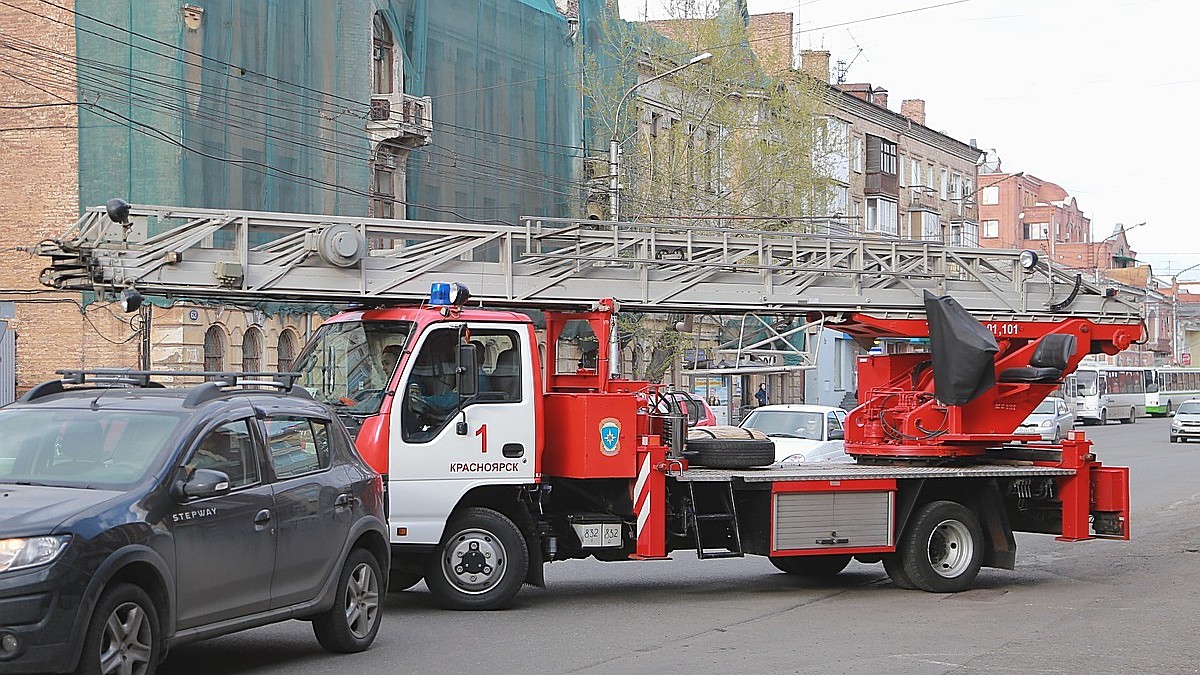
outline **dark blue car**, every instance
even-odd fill
[[[239,384],[238,374],[209,374],[216,380],[185,388],[166,388],[155,382],[158,372],[76,371],[39,386],[0,412],[0,672],[153,673],[171,646],[289,619],[311,620],[318,642],[334,653],[366,650],[378,631],[389,563],[381,478],[358,456],[344,427],[329,408],[315,402],[287,376]]]

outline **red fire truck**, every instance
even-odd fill
[[[543,584],[543,564],[563,559],[654,560],[688,549],[702,558],[762,555],[787,574],[817,577],[839,573],[852,560],[882,564],[898,586],[936,592],[964,591],[982,566],[1013,568],[1016,558],[1015,532],[1049,533],[1065,541],[1129,537],[1128,469],[1102,466],[1081,432],[1055,445],[1013,431],[1088,353],[1116,353],[1143,336],[1137,307],[1113,292],[1054,271],[1029,252],[974,251],[921,242],[836,241],[803,233],[734,232],[685,226],[529,220],[517,227],[309,217],[286,214],[143,208],[110,202],[109,209],[91,209],[63,238],[40,245],[52,262],[42,276],[47,285],[120,294],[133,306],[142,293],[237,302],[267,299],[358,303],[323,323],[294,363],[306,390],[345,413],[363,455],[388,479],[394,591],[424,580],[440,603],[454,609],[490,609],[508,605],[524,583]],[[929,338],[930,351],[859,357],[859,405],[848,415],[845,442],[854,464],[776,464],[761,440],[719,439],[688,445],[686,426],[660,385],[621,377],[616,315],[628,310],[793,315],[870,344],[880,338]],[[583,332],[599,346],[594,362],[563,357],[564,336]],[[483,299],[470,304],[466,285],[448,279],[471,279]]]

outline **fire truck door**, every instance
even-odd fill
[[[390,486],[392,531],[396,543],[437,543],[445,522],[462,495],[476,486],[491,484],[523,484],[533,482],[535,474],[535,401],[528,342],[518,327],[480,323],[460,332],[457,326],[434,327],[421,337],[402,377],[391,422]],[[478,394],[470,397],[461,396],[456,384],[456,347],[465,339],[476,345]]]

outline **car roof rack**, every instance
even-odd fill
[[[165,388],[164,384],[151,378],[158,377],[189,378],[203,377],[209,380],[193,388],[183,403],[187,407],[192,407],[221,396],[233,388],[268,388],[278,390],[288,395],[312,398],[308,391],[296,384],[302,373],[296,372],[145,370],[103,368],[99,369],[66,369],[54,371],[63,378],[40,383],[20,398],[23,403],[68,390],[67,385],[91,385],[108,388],[115,387]]]

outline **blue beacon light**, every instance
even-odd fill
[[[443,282],[434,282],[431,287],[429,304],[433,306],[446,306],[450,305],[450,284]]]

